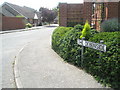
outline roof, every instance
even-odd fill
[[[7,8],[6,11],[3,7],[3,10],[2,10],[4,14],[8,15],[9,14],[10,16],[10,11],[9,13],[10,9],[11,8],[15,11],[11,13],[11,17],[12,16],[16,16],[17,12],[19,16],[20,15],[21,15],[27,18],[32,18],[33,19],[35,15],[36,11],[36,10],[33,9],[25,6],[21,7],[23,6],[20,6],[6,2],[2,5],[6,5],[10,7],[9,8],[7,7],[5,8]],[[7,9],[9,9],[9,11],[7,11]],[[12,10],[11,9],[11,11],[12,11]],[[13,14],[14,15],[12,15],[12,14]]]
[[[0,8],[1,9],[3,10],[0,10],[0,14],[1,13],[6,16],[14,17],[15,16],[4,8]]]

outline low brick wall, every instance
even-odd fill
[[[7,17],[3,16],[2,19],[2,30],[10,30],[21,29],[25,28],[25,25],[24,18],[14,17]]]

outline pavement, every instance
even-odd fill
[[[16,86],[14,80],[15,82],[14,78],[13,69],[13,64],[15,56],[23,46],[29,42],[35,41],[35,40],[43,38],[43,36],[49,36],[49,33],[53,33],[51,32],[56,28],[55,25],[51,25],[49,26],[45,26],[44,28],[44,25],[41,29],[31,30],[19,32],[8,33],[4,34],[0,34],[0,38],[1,36],[0,41],[1,41],[0,46],[1,46],[0,51],[1,49],[0,56],[1,56],[0,59],[1,57],[0,62],[1,60],[0,64],[1,64],[0,66],[2,66],[2,68],[0,68],[1,72],[0,77],[2,80],[0,83],[0,87],[5,88],[15,88]]]
[[[8,33],[19,32],[32,30],[40,29],[44,26],[38,26],[36,27],[28,28],[15,30],[10,30],[0,31],[0,34],[4,34]]]
[[[17,32],[27,31],[32,30],[40,29],[44,27],[57,27],[59,25],[57,24],[49,24],[51,25],[46,25],[33,27],[29,28],[22,29],[10,30],[0,31],[0,34],[12,33]]]
[[[16,56],[15,58],[14,71],[17,88],[104,88],[101,84],[96,81],[92,76],[81,69],[78,68],[63,61],[64,60],[51,49],[51,37],[52,33],[50,33],[49,36],[44,36],[40,39],[29,43],[22,48]]]

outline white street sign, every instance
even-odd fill
[[[91,48],[105,52],[106,52],[106,45],[92,42],[78,39],[77,42],[78,44],[83,46]]]

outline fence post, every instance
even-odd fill
[[[85,40],[85,37],[82,38],[82,43],[81,56],[81,68],[83,68],[83,64],[84,56],[83,55],[84,51],[83,40]]]

